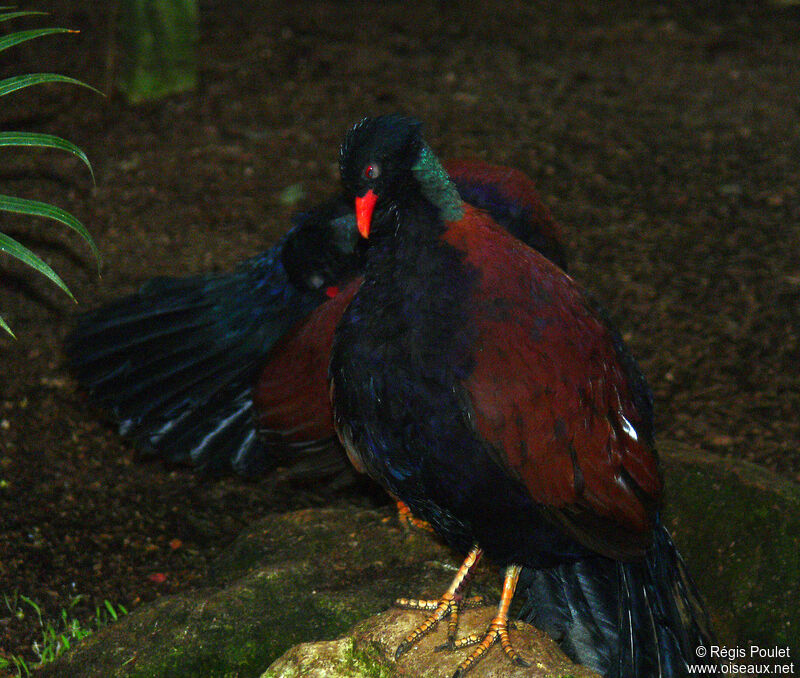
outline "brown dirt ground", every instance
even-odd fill
[[[84,596],[71,612],[85,622],[104,599],[129,606],[195,584],[207,562],[250,520],[263,512],[322,501],[311,493],[294,493],[280,483],[199,479],[188,470],[135,462],[130,448],[88,407],[64,368],[61,344],[77,312],[132,291],[148,277],[224,269],[267,246],[285,229],[291,208],[280,201],[283,190],[300,181],[311,201],[336,187],[336,150],[344,128],[364,114],[405,109],[427,121],[428,136],[444,158],[470,154],[522,168],[533,177],[566,231],[574,276],[609,307],[656,392],[659,436],[765,465],[788,477],[800,480],[800,376],[797,370],[800,303],[800,98],[800,8],[767,3],[599,2],[458,2],[257,2],[202,1],[202,85],[196,93],[136,109],[76,88],[46,86],[3,98],[2,128],[58,132],[82,146],[95,164],[96,188],[77,160],[57,154],[3,152],[0,168],[1,192],[53,201],[77,214],[95,235],[105,260],[100,280],[84,245],[53,226],[2,217],[1,229],[24,238],[63,275],[82,305],[76,307],[48,283],[4,259],[0,277],[0,310],[20,339],[0,338],[0,593],[29,595],[52,619],[78,595]],[[56,70],[102,86],[106,79],[108,21],[104,4],[89,0],[44,0],[32,4],[52,12],[47,24],[80,28],[81,34],[37,40],[13,52],[3,74]],[[0,652],[31,654],[30,643],[40,633],[34,613],[19,619],[0,602]]]

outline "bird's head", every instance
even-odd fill
[[[355,218],[352,212],[352,202],[338,196],[308,210],[292,216],[293,229],[286,236],[281,253],[281,259],[287,275],[294,286],[301,290],[330,295],[344,281],[350,279],[363,267],[364,252],[367,243],[357,235]]]
[[[393,114],[370,118],[364,118],[353,126],[347,133],[340,149],[340,171],[345,189],[354,196],[358,230],[364,238],[368,237],[376,204],[380,201],[391,201],[414,181],[413,168],[418,161],[424,145],[421,133],[422,123],[413,118],[397,114]]]
[[[345,189],[354,197],[358,229],[363,238],[368,238],[376,208],[382,209],[383,215],[388,213],[387,207],[412,194],[420,195],[436,208],[444,221],[455,221],[463,216],[464,204],[455,185],[422,136],[422,123],[411,117],[395,114],[370,118],[364,118],[349,130],[340,149],[340,171]]]

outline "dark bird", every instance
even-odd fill
[[[711,639],[708,620],[685,567],[660,519],[662,480],[653,439],[652,398],[644,377],[605,314],[561,269],[497,225],[489,214],[466,204],[422,136],[419,121],[394,115],[362,120],[346,134],[339,163],[345,190],[353,197],[360,234],[369,240],[363,277],[336,328],[329,372],[336,431],[353,464],[384,486],[466,558],[462,567],[440,601],[412,601],[410,606],[435,611],[398,647],[398,657],[447,616],[456,615],[471,571],[483,554],[505,569],[504,589],[497,614],[485,636],[457,639],[451,622],[448,644],[452,649],[478,644],[455,673],[460,677],[497,641],[515,664],[525,663],[508,638],[508,612],[516,588],[525,598],[521,617],[550,633],[572,659],[613,678],[686,676],[688,664],[697,662],[695,648]]]
[[[232,272],[181,278],[160,278],[149,281],[136,293],[83,316],[67,342],[67,353],[74,372],[95,403],[106,409],[143,453],[175,462],[188,462],[209,473],[231,469],[244,475],[256,475],[279,465],[287,468],[287,477],[305,481],[324,477],[329,487],[351,481],[352,469],[335,439],[327,390],[327,367],[337,315],[319,332],[304,323],[312,311],[322,305],[341,314],[350,298],[339,293],[362,271],[364,243],[357,233],[352,201],[339,196],[293,218],[293,228],[269,250],[238,265]],[[565,265],[558,227],[524,173],[475,160],[464,160],[448,165],[467,201],[484,209],[513,234],[540,249],[560,265]],[[253,396],[260,398],[262,435],[258,435]]]
[[[306,315],[336,292],[335,286],[353,277],[362,265],[351,205],[337,198],[294,217],[294,227],[270,249],[238,265],[232,273],[151,279],[136,293],[82,316],[65,347],[72,369],[95,403],[108,410],[118,423],[121,434],[129,436],[141,451],[175,462],[190,462],[208,472],[232,468],[245,476],[260,473],[276,464],[270,449],[255,433],[251,392],[259,370],[273,344]]]

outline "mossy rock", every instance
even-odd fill
[[[158,678],[258,676],[291,646],[311,641],[337,641],[358,622],[389,608],[393,598],[411,593],[435,596],[447,586],[458,563],[455,555],[426,532],[402,529],[391,508],[379,511],[316,509],[266,517],[243,532],[210,569],[207,586],[192,592],[165,597],[142,607],[81,643],[60,660],[38,672],[39,678],[138,677]],[[680,447],[661,444],[668,494],[667,520],[713,616],[721,644],[746,647],[751,642],[768,647],[788,645],[798,655],[800,561],[800,487],[758,467],[686,451]],[[475,586],[496,597],[501,579],[494,568],[481,568]]]
[[[793,649],[790,657],[800,657],[800,486],[754,464],[716,457],[675,445],[661,447],[667,490],[667,523],[675,536],[675,540],[711,610],[720,640],[743,648],[753,644],[765,647],[787,646]]]
[[[264,673],[260,678],[298,678],[303,675],[318,678],[450,678],[462,660],[468,656],[471,648],[450,652],[436,650],[443,640],[444,631],[431,633],[396,662],[393,657],[396,648],[406,636],[424,617],[418,612],[393,609],[362,621],[345,636],[334,641],[306,643],[291,648]],[[468,674],[473,678],[598,678],[598,673],[573,663],[547,635],[528,624],[519,623],[509,630],[513,646],[530,665],[526,667],[515,666],[498,646],[493,647]],[[491,622],[495,611],[491,606],[463,611],[459,619],[460,635],[482,634]]]
[[[379,511],[351,511],[340,509],[307,510],[266,517],[243,532],[215,563],[208,577],[208,586],[192,592],[165,597],[146,605],[87,639],[59,661],[43,669],[40,675],[63,678],[170,677],[257,676],[290,646],[313,639],[335,639],[360,620],[388,607],[393,599],[417,590],[432,595],[447,586],[457,565],[454,554],[426,533],[410,532],[399,525],[392,509]]]

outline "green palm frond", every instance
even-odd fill
[[[36,11],[15,11],[11,12],[7,12],[4,14],[0,14],[0,22],[21,17],[39,15],[46,15],[46,12]],[[0,7],[0,11],[8,9],[13,9],[10,7]]]
[[[38,133],[20,132],[0,132],[0,147],[7,146],[26,146],[58,149],[70,153],[81,160],[87,167],[94,178],[92,167],[84,151],[71,142],[55,135]]]
[[[17,76],[13,76],[0,81],[0,97],[23,88],[33,85],[57,82],[83,86],[88,88],[102,95],[102,92],[91,86],[77,79],[52,73],[39,73]]]
[[[100,257],[99,251],[92,237],[84,225],[74,216],[62,209],[50,204],[38,201],[3,195],[0,195],[0,211],[4,211],[42,217],[61,222],[77,232],[87,241],[99,263]]]
[[[49,203],[0,194],[0,211],[49,219],[60,223],[77,232],[88,244],[100,266],[100,256],[97,246],[85,226],[76,218],[64,210]],[[35,147],[59,150],[69,153],[86,165],[94,181],[92,168],[87,156],[80,148],[71,142],[55,135],[29,132],[0,131],[0,147]],[[74,300],[72,293],[54,270],[34,252],[13,238],[0,231],[0,253],[6,254],[29,266],[50,280]],[[30,86],[48,83],[64,83],[94,88],[74,78],[53,73],[36,73],[8,77],[0,81],[0,97]],[[0,52],[33,39],[55,34],[78,32],[67,28],[42,28],[19,31],[0,38]],[[0,11],[0,22],[22,17],[45,14],[33,11],[6,11],[14,8],[3,6]],[[8,324],[0,316],[0,328],[14,336]]]
[[[35,29],[17,32],[0,38],[0,52],[27,41],[49,35],[63,33],[78,33],[75,30],[62,28],[46,28],[44,29]]]
[[[0,329],[2,329],[12,336],[12,338],[16,338],[16,336],[1,316],[0,317]]]
[[[65,284],[52,268],[32,251],[17,241],[6,234],[0,233],[0,252],[6,253],[30,266],[52,281],[74,300],[74,297]]]

